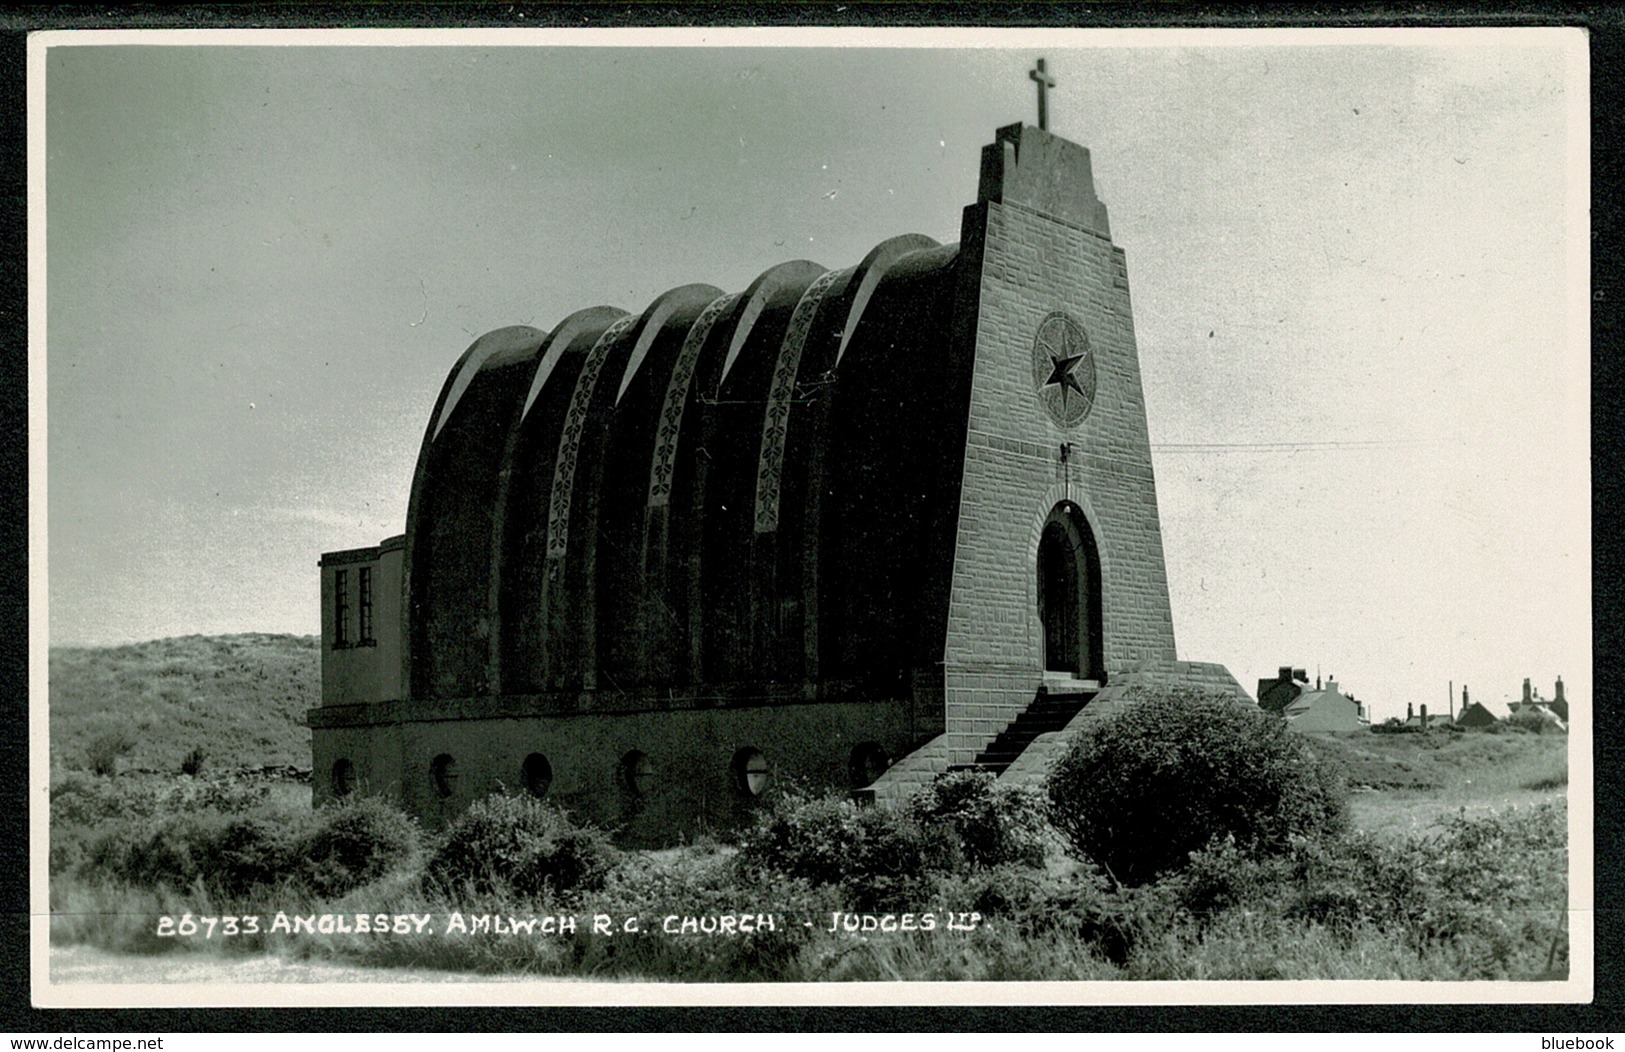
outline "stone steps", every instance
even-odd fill
[[[1040,735],[1062,730],[1078,715],[1095,695],[1093,691],[1074,691],[1062,694],[1042,693],[984,749],[977,755],[972,763],[953,765],[948,770],[984,770],[997,777],[1003,774]]]

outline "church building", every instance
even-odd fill
[[[1038,126],[1009,125],[983,149],[977,200],[965,209],[957,245],[913,234],[888,238],[850,266],[785,261],[733,292],[698,283],[674,288],[639,310],[589,306],[545,331],[517,325],[482,335],[453,366],[425,427],[403,536],[321,557],[323,704],[310,712],[317,801],[353,792],[385,793],[435,827],[483,795],[503,788],[542,795],[638,844],[668,843],[694,831],[734,828],[784,783],[849,791],[885,807],[952,766],[980,765],[1009,780],[1035,780],[1076,729],[1118,707],[1133,683],[1182,683],[1246,695],[1223,667],[1177,660],[1125,258],[1094,188],[1089,151]]]

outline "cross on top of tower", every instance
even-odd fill
[[[1047,130],[1047,90],[1057,85],[1056,80],[1047,73],[1045,59],[1040,57],[1036,61],[1036,68],[1029,72],[1029,78],[1037,84],[1038,100],[1038,127],[1043,130]]]

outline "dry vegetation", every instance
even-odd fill
[[[1314,737],[1323,755],[1339,768],[1353,791],[1350,798],[1350,818],[1358,828],[1387,833],[1427,833],[1457,815],[1481,816],[1566,800],[1568,736],[1561,734],[1446,732],[1422,734],[1377,734],[1351,732]]]
[[[193,750],[201,750],[202,769],[270,765],[309,768],[311,735],[304,725],[304,712],[320,703],[320,654],[316,638],[257,633],[214,637],[189,636],[107,648],[53,647],[49,667],[51,755],[53,772],[91,768],[94,744],[113,751],[119,768],[179,772]],[[118,748],[121,737],[128,747]]]
[[[900,811],[861,810],[847,800],[782,795],[739,840],[657,852],[619,852],[605,835],[527,797],[494,798],[437,836],[377,800],[311,811],[308,786],[245,774],[245,768],[309,762],[301,715],[316,699],[318,654],[312,640],[270,636],[167,640],[107,651],[53,651],[52,943],[219,961],[247,956],[510,975],[697,981],[1160,979],[1550,979],[1566,975],[1566,737],[1549,733],[1295,736],[1255,710],[1219,709],[1202,697],[1151,698],[1088,736],[1044,791],[1008,789],[971,774],[950,777]],[[158,916],[274,915],[402,913],[582,916],[577,933],[542,937],[491,933],[423,938],[268,931],[227,941],[159,937]],[[596,937],[584,920],[595,912],[639,917],[648,933],[664,914],[713,915],[745,911],[778,914],[779,931],[716,937]],[[833,911],[936,913],[937,931],[889,934],[826,932]],[[980,913],[973,931],[945,932],[943,910]],[[112,750],[115,775],[94,774],[96,752]],[[108,735],[129,726],[128,748]]]

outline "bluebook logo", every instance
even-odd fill
[[[1614,1046],[1613,1037],[1593,1039],[1543,1037],[1541,1048],[1545,1050],[1612,1050]]]

